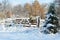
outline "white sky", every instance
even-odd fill
[[[19,4],[24,5],[26,2],[31,3],[35,0],[9,0],[9,1],[12,5],[16,5]],[[38,0],[40,4],[41,3],[50,3],[54,1],[52,0]],[[1,3],[2,0],[0,0]]]

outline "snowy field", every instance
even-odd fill
[[[41,30],[41,28],[36,28],[38,27],[35,28],[31,27],[27,28],[29,27],[5,27],[5,29],[3,24],[1,25],[0,23],[0,40],[60,40],[60,33],[52,34],[45,34],[40,32]],[[40,27],[42,25],[42,21],[41,23]],[[2,25],[3,25],[3,26],[2,27]]]
[[[60,40],[60,33],[52,34],[45,34],[40,32],[38,28],[26,28],[25,30],[17,32],[0,32],[0,40]]]

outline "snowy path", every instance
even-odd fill
[[[60,34],[56,33],[58,34],[46,34],[40,33],[38,29],[29,29],[25,30],[21,32],[0,32],[0,40],[60,40]]]

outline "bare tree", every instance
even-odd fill
[[[29,3],[25,3],[24,8],[25,14],[29,17],[30,17],[32,12],[32,8],[30,4]]]
[[[13,13],[15,16],[16,17],[23,17],[24,13],[23,15],[23,7],[19,4],[13,7]]]
[[[56,0],[54,1],[55,3],[56,14],[59,18],[59,25],[60,23],[60,0]]]
[[[8,18],[7,13],[9,13],[9,11],[12,12],[11,9],[12,8],[11,5],[8,0],[2,0],[2,8],[3,10],[2,11],[5,16],[5,18]]]

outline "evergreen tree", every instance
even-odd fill
[[[57,33],[59,31],[57,30],[59,25],[57,15],[56,17],[55,9],[55,5],[56,4],[52,3],[49,8],[48,13],[46,15],[45,23],[43,27],[45,28],[44,33]]]

